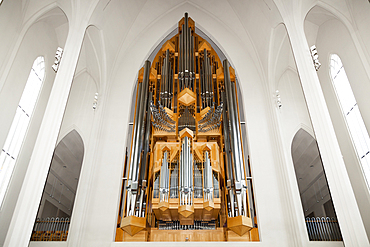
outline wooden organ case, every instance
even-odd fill
[[[249,164],[244,164],[244,160],[235,77],[235,72],[226,59],[222,62],[213,48],[205,39],[195,33],[195,23],[185,12],[185,17],[179,21],[178,34],[165,42],[151,64],[148,60],[139,72],[134,121],[132,134],[131,149],[126,156],[119,217],[115,241],[259,241],[255,214],[249,168]]]

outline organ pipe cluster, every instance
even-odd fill
[[[226,59],[222,62],[208,41],[196,33],[194,21],[186,15],[179,23],[179,33],[165,42],[152,62],[146,61],[144,67],[139,72],[134,120],[132,133],[131,150],[127,156],[122,197],[121,228],[131,235],[135,235],[138,231],[158,228],[159,224],[171,226],[172,230],[198,229],[197,224],[225,227],[241,235],[255,227],[254,210],[251,179],[247,162],[243,162],[247,154],[243,154],[241,130],[237,97],[235,72]]]
[[[185,136],[182,140],[181,152],[180,161],[180,189],[179,187],[180,193],[180,205],[192,205],[193,203],[193,158],[192,156],[190,142],[189,137]]]
[[[134,125],[133,132],[131,153],[129,177],[128,178],[127,187],[126,216],[131,216],[144,217],[145,215],[147,176],[148,159],[149,149],[149,141],[151,126],[150,102],[148,99],[152,98],[152,91],[149,92],[149,72],[151,63],[147,61],[145,62],[144,71],[143,82],[138,85],[138,91]]]

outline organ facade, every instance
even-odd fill
[[[208,41],[196,33],[194,21],[185,12],[185,17],[180,20],[177,34],[164,43],[152,62],[146,61],[144,67],[139,71],[131,146],[131,150],[127,151],[123,180],[121,203],[116,237],[116,241],[248,241],[259,240],[253,198],[251,177],[248,158],[243,151],[243,146],[239,112],[235,71],[226,59],[221,61],[215,50]]]

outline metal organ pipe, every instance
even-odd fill
[[[172,82],[170,79],[171,65],[169,55],[169,49],[167,49],[165,55],[165,59],[164,57],[163,64],[161,78],[161,101],[163,106],[169,108],[170,108],[170,85]]]
[[[178,72],[179,86],[180,91],[182,90],[183,86],[183,81],[181,77],[181,72],[183,71],[182,66],[183,54],[182,56],[183,48],[183,30],[179,35],[179,56],[178,60],[179,64]],[[182,25],[182,30],[184,29],[184,25]]]
[[[150,142],[151,124],[151,118],[150,103],[152,102],[153,96],[153,91],[150,91],[147,103],[146,116],[145,133],[144,137],[143,160],[140,171],[141,171],[140,176],[140,180],[145,181],[143,180],[147,181],[147,169],[149,166],[149,161],[148,156],[150,149],[149,140]]]
[[[224,72],[224,80],[228,113],[230,124],[230,133],[231,147],[233,156],[234,176],[235,181],[234,182],[235,189],[238,208],[238,215],[242,215],[247,216],[247,210],[246,189],[247,189],[244,172],[244,167],[242,158],[241,144],[239,122],[236,100],[235,95],[235,88],[233,91],[235,84],[231,82],[230,78],[229,65],[227,59],[223,60]]]
[[[165,150],[164,155],[162,162],[160,177],[160,201],[168,201],[169,182],[169,178],[168,159],[168,151],[166,151]]]
[[[185,38],[185,65],[184,69],[186,73],[188,70],[188,13],[185,13],[185,26],[183,32],[184,30]],[[187,79],[185,76],[186,83],[186,87],[188,86],[187,83]]]
[[[180,204],[183,205],[185,204],[188,205],[192,204],[192,196],[193,174],[193,160],[190,147],[190,138],[186,136],[182,140],[182,148],[180,156]]]
[[[240,182],[244,176],[244,171],[242,175],[243,168],[241,168],[243,163],[242,159],[241,146],[240,137],[239,133],[240,133],[237,108],[235,108],[236,103],[234,103],[235,99],[235,95],[234,97],[230,78],[229,67],[228,61],[225,59],[223,63],[224,67],[225,85],[226,98],[228,107],[230,121],[231,133],[230,132],[232,150],[234,155],[235,177],[236,182]]]
[[[203,106],[203,108],[209,107],[213,105],[213,70],[212,72],[213,66],[211,65],[211,61],[209,57],[208,58],[208,53],[206,49],[204,49],[203,53],[204,55],[202,65],[201,87],[201,91]]]
[[[221,99],[223,103],[224,109],[222,113],[224,115],[222,116],[223,122],[222,120],[223,125],[222,129],[223,129],[224,142],[226,161],[227,166],[226,173],[226,182],[228,193],[228,197],[230,206],[229,207],[230,213],[229,217],[234,217],[235,215],[234,194],[234,174],[233,159],[230,146],[230,138],[229,140],[230,135],[229,120],[227,112],[228,110],[228,105],[226,99],[225,93],[223,90],[221,93]]]
[[[204,168],[204,194],[205,196],[204,201],[211,201],[212,199],[213,186],[212,177],[212,167],[210,163],[209,154],[208,150],[204,152],[205,157]]]
[[[191,33],[191,29],[189,26],[188,14],[185,13],[184,23],[182,26],[182,30],[179,36],[179,72],[180,90],[183,90],[185,88],[189,88],[194,91],[194,81],[193,83],[194,77],[194,38]]]
[[[135,117],[135,122],[132,145],[132,152],[130,162],[130,170],[127,188],[126,216],[135,215],[135,209],[138,192],[139,183],[138,179],[140,171],[140,155],[143,148],[143,138],[145,135],[145,119],[144,119],[147,107],[149,86],[149,73],[151,64],[150,61],[146,61],[144,67],[144,71],[143,82],[139,84],[137,106]],[[139,200],[142,200],[143,194],[141,193]],[[141,217],[141,213],[137,216]],[[146,127],[150,129],[150,126]],[[146,171],[141,171],[144,173]]]

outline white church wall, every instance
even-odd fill
[[[340,147],[355,194],[365,226],[368,236],[370,236],[370,215],[368,215],[368,206],[370,202],[370,197],[368,188],[364,179],[356,153],[349,134],[348,129],[335,92],[331,80],[329,63],[331,54],[338,54],[342,60],[346,72],[366,126],[369,131],[370,127],[370,113],[366,108],[370,104],[368,94],[370,91],[370,83],[351,37],[344,25],[337,20],[330,20],[321,25],[317,37],[316,44],[320,61],[322,65],[318,72],[318,74],[329,111]]]
[[[40,22],[33,25],[26,34],[18,51],[11,69],[7,77],[7,81],[0,94],[0,104],[8,106],[1,109],[2,120],[1,125],[5,127],[1,129],[1,138],[0,144],[3,145],[14,116],[18,104],[32,66],[34,60],[41,55],[45,57],[45,78],[34,113],[32,117],[28,131],[15,167],[7,194],[5,198],[4,204],[0,212],[0,244],[2,244],[6,235],[7,229],[9,225],[23,180],[28,166],[28,164],[43,116],[49,97],[50,92],[54,81],[55,72],[50,68],[54,61],[54,57],[58,42],[54,31],[46,22]]]
[[[12,44],[16,39],[18,35],[18,29],[21,24],[21,7],[19,1],[3,1],[0,10],[0,33],[7,35],[2,35],[1,41],[0,52],[0,57],[5,58],[10,55],[10,51],[9,47],[12,47]],[[5,68],[7,63],[7,59],[1,59],[0,64],[0,80],[3,79],[3,72]],[[3,80],[0,83],[0,90],[1,92]]]
[[[89,142],[89,141],[94,113],[93,106],[94,97],[96,92],[96,85],[92,77],[86,72],[74,78],[72,84],[71,91],[68,98],[67,106],[65,111],[61,128],[57,143],[67,134],[73,129],[76,128],[81,136],[85,142]]]

